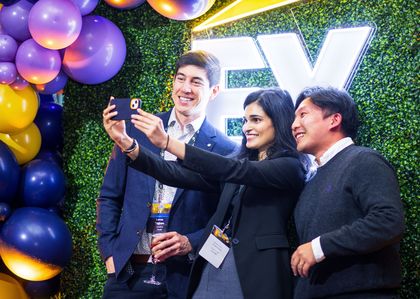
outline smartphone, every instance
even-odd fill
[[[113,98],[115,99],[111,99],[110,103],[112,106],[112,104],[116,105],[115,109],[112,111],[116,111],[119,113],[111,119],[116,120],[130,120],[132,114],[137,114],[137,109],[142,107],[141,106],[142,101],[138,98]]]

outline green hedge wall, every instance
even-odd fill
[[[418,81],[417,73],[419,58],[416,41],[417,11],[418,7],[415,0],[360,1],[356,0],[340,0],[304,1],[253,16],[192,36],[191,28],[233,1],[218,1],[208,13],[200,18],[189,22],[178,22],[167,19],[154,12],[147,3],[134,10],[125,11],[114,9],[101,2],[94,13],[110,19],[122,29],[127,43],[127,57],[121,72],[111,80],[100,85],[92,86],[69,82],[65,91],[64,118],[64,168],[68,182],[65,210],[65,218],[72,232],[74,253],[70,265],[63,271],[61,295],[67,298],[100,298],[106,277],[104,267],[99,257],[96,245],[95,218],[95,202],[112,145],[102,128],[101,113],[110,95],[140,97],[144,100],[144,108],[152,112],[165,111],[171,107],[170,95],[171,77],[176,59],[190,47],[190,38],[214,38],[240,36],[244,35],[255,37],[260,34],[301,31],[311,55],[315,59],[328,29],[369,24],[374,24],[377,30],[366,55],[361,64],[349,91],[357,102],[360,111],[362,126],[357,142],[373,148],[384,154],[395,167],[399,178],[406,214],[407,230],[401,246],[403,265],[403,287],[401,291],[402,298],[415,298],[420,294],[419,223],[419,159],[418,142],[419,138]],[[276,83],[270,71],[230,72],[231,86],[269,86]]]

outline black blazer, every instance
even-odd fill
[[[299,194],[304,184],[304,172],[300,162],[296,157],[284,156],[258,161],[240,160],[227,158],[216,154],[210,154],[187,145],[185,159],[182,166],[176,162],[166,162],[146,150],[141,150],[138,158],[131,165],[137,169],[155,177],[166,184],[187,188],[204,190],[211,192],[220,192],[220,198],[216,212],[208,223],[201,245],[205,242],[214,224],[222,226],[226,213],[233,198],[241,185],[245,185],[240,201],[239,210],[236,218],[232,220],[234,224],[232,242],[232,248],[234,255],[242,290],[245,298],[291,298],[293,286],[290,265],[290,255],[287,237],[287,224]],[[199,282],[205,261],[201,256],[197,255],[191,272],[188,293],[188,299],[192,296]]]

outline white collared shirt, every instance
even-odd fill
[[[331,146],[320,158],[320,162],[317,167],[321,167],[324,165],[329,161],[337,154],[345,148],[350,145],[354,144],[353,140],[349,137],[346,137],[341,139]]]
[[[354,144],[353,140],[349,137],[344,137],[346,138],[341,139],[338,141],[327,150],[320,158],[320,163],[317,163],[318,167],[322,167],[323,166],[327,163],[336,155],[344,149],[350,145]],[[320,236],[318,236],[318,237],[312,240],[311,243],[313,253],[317,263],[320,262],[325,259],[325,256],[322,249],[320,242]]]
[[[168,122],[167,134],[172,137],[184,143],[188,143],[194,135],[201,127],[203,123],[205,118],[204,114],[198,118],[187,124],[185,124],[183,128],[176,118],[175,109],[172,109]],[[162,189],[163,195],[163,203],[167,203],[172,204],[177,188],[165,185],[164,184]],[[176,161],[177,157],[166,150],[164,153],[164,159],[168,161]],[[155,198],[157,198],[157,194],[160,183],[156,180],[155,193]]]

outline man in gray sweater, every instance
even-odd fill
[[[294,275],[299,276],[295,290],[295,299],[316,298],[366,299],[375,298],[398,298],[398,290],[401,280],[401,268],[399,252],[399,245],[404,227],[403,209],[396,175],[391,165],[377,151],[354,145],[352,138],[356,136],[358,125],[357,113],[355,103],[348,93],[339,89],[318,87],[305,90],[299,95],[296,103],[295,120],[292,127],[299,151],[314,155],[317,166],[316,175],[306,184],[295,209],[295,219],[300,245],[292,255],[291,265]]]

